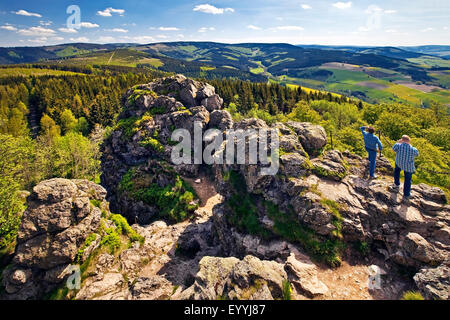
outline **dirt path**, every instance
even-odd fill
[[[114,56],[116,51],[114,51],[110,57],[107,64],[109,65],[111,62]]]

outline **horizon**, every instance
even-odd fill
[[[384,46],[370,45],[365,46],[344,44],[336,45],[330,45],[314,43],[308,44],[304,43],[294,44],[283,42],[229,42],[207,41],[187,41],[162,41],[145,43],[129,42],[115,42],[107,43],[85,42],[68,42],[55,44],[33,45],[5,46],[0,46],[0,48],[37,48],[44,47],[65,46],[85,44],[90,45],[130,45],[143,46],[159,44],[180,43],[214,43],[226,45],[242,45],[255,44],[259,45],[264,44],[271,45],[291,45],[296,47],[311,46],[325,47],[336,48],[352,47],[357,48],[389,48],[389,47],[402,49],[403,48],[428,47],[439,47],[443,46],[446,47],[450,45],[442,44],[430,44],[399,46],[388,45]]]
[[[27,0],[20,3],[0,3],[0,47],[35,47],[77,43],[104,44],[121,43],[148,44],[174,42],[212,42],[230,44],[257,43],[284,43],[294,45],[349,46],[358,47],[402,47],[436,45],[450,45],[449,28],[450,2],[441,0],[428,2],[399,0],[394,3],[384,0],[339,1],[335,0],[284,0],[280,1],[262,0],[256,4],[252,1],[184,1],[168,0],[164,2],[131,0],[123,3],[118,0],[89,2],[84,0],[76,3],[80,10],[80,23],[73,28],[66,24],[73,11],[66,12],[72,2],[49,0],[44,5]]]

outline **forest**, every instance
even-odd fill
[[[109,131],[121,109],[121,97],[129,87],[169,74],[148,68],[136,68],[116,66],[86,66],[36,64],[15,66],[24,74],[1,75],[0,80],[0,250],[10,247],[15,237],[25,203],[24,199],[33,186],[40,181],[54,177],[86,179],[98,182],[100,174],[100,145],[104,135]],[[418,169],[414,177],[413,183],[426,183],[441,187],[448,195],[450,183],[450,117],[446,106],[433,101],[426,109],[400,104],[384,104],[374,105],[330,93],[304,90],[300,87],[294,88],[273,83],[258,83],[228,78],[208,80],[215,88],[218,94],[224,98],[226,108],[236,120],[251,117],[259,118],[271,124],[277,121],[286,121],[290,120],[320,124],[326,129],[328,135],[333,137],[333,146],[327,144],[326,149],[348,150],[362,156],[367,156],[359,128],[363,125],[373,125],[380,134],[385,148],[383,153],[392,162],[395,156],[390,146],[404,134],[411,135],[413,145],[419,149],[421,155],[417,160]],[[42,75],[33,75],[33,69],[53,70],[52,74]]]

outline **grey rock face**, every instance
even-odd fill
[[[285,124],[291,128],[292,128],[299,137],[301,143],[307,152],[313,154],[324,147],[327,142],[327,136],[325,131],[323,127],[309,123],[303,123],[290,121]]]
[[[431,299],[448,300],[450,299],[450,263],[447,262],[436,268],[425,268],[421,270],[414,276],[414,281],[423,294],[424,293],[425,298]]]
[[[28,207],[24,213],[22,223],[19,229],[16,249],[12,266],[3,273],[3,282],[9,294],[8,299],[26,299],[33,298],[49,289],[54,285],[63,281],[67,277],[66,267],[73,262],[78,251],[88,236],[99,228],[101,213],[100,209],[91,205],[90,200],[104,201],[106,190],[100,186],[85,180],[52,179],[41,183],[34,187],[33,192],[28,199]]]

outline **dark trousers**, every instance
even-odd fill
[[[369,171],[370,177],[374,177],[375,175],[376,161],[377,155],[377,151],[366,148],[367,153],[368,151],[369,157],[369,163],[370,161]]]
[[[411,193],[411,185],[412,177],[413,173],[408,172],[404,171],[405,180],[404,183],[404,196],[409,197]],[[400,186],[400,176],[402,169],[401,169],[397,166],[396,165],[394,173],[394,177],[395,185]]]

